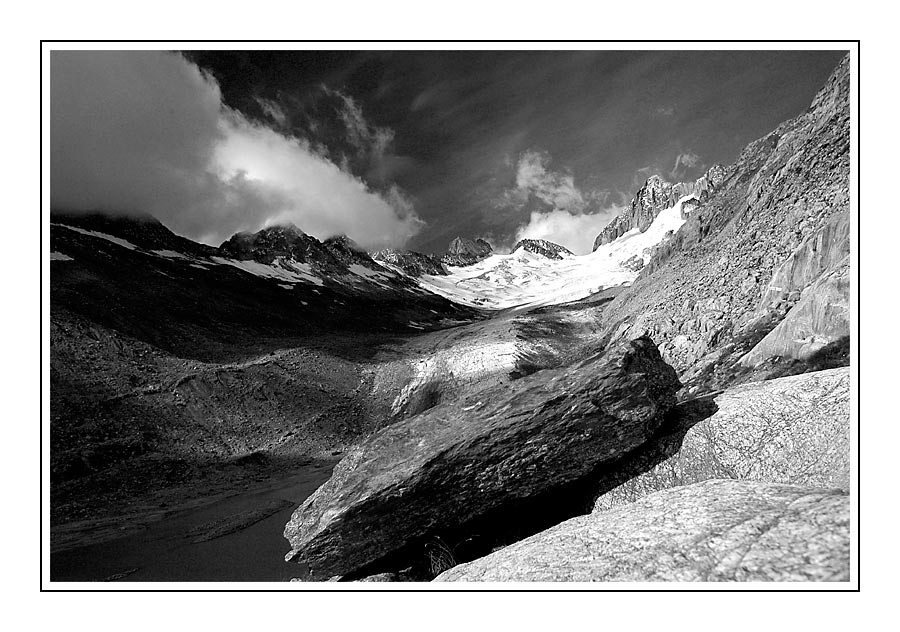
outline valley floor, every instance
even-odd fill
[[[296,505],[308,496],[330,476],[334,462],[314,463],[277,479],[251,483],[247,488],[205,497],[200,505],[196,501],[166,510],[102,521],[86,521],[57,528],[56,535],[60,547],[51,554],[51,581],[69,582],[120,581],[138,582],[171,581],[287,581],[298,574],[298,566],[282,561],[289,547],[282,535],[284,525]]]

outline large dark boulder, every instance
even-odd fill
[[[421,550],[431,537],[450,532],[464,533],[466,526],[519,501],[550,493],[589,474],[599,464],[619,458],[651,437],[675,402],[675,393],[680,385],[674,370],[663,362],[653,341],[646,336],[623,343],[565,369],[542,371],[513,382],[492,387],[385,428],[354,447],[337,466],[331,479],[295,511],[284,532],[292,547],[287,560],[309,564],[310,579],[378,572],[390,557],[402,569],[404,551]],[[480,524],[479,531],[507,528],[499,519]]]
[[[603,581],[850,581],[850,498],[841,490],[730,480],[711,480],[700,483],[664,490],[617,508],[574,518],[470,563],[457,566],[437,576],[436,581],[588,582]]]

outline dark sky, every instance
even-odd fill
[[[582,193],[597,192],[581,212],[592,212],[623,203],[650,172],[687,178],[700,176],[704,166],[733,160],[744,145],[804,110],[843,54],[839,52],[616,52],[459,51],[327,52],[203,52],[190,56],[219,79],[227,103],[251,115],[262,117],[258,96],[278,104],[287,117],[289,130],[312,137],[307,121],[326,118],[323,86],[352,97],[369,123],[394,131],[387,163],[357,172],[367,178],[395,182],[412,196],[417,213],[427,224],[409,245],[429,251],[441,249],[458,233],[468,237],[487,232],[497,239],[508,237],[536,210],[550,210],[546,204],[503,195],[516,185],[518,160],[525,151],[543,154],[545,170],[573,177],[573,184]],[[678,155],[690,156],[687,166],[672,173]]]
[[[134,173],[159,175],[146,181],[147,196],[124,192],[106,202],[154,212],[180,233],[213,243],[236,229],[251,229],[287,217],[314,235],[343,230],[372,248],[380,244],[402,245],[427,252],[443,250],[453,236],[486,236],[502,248],[522,236],[553,238],[581,252],[652,172],[673,180],[696,178],[715,162],[731,163],[743,146],[803,111],[844,53],[823,51],[712,52],[522,51],[239,51],[190,52],[180,58],[111,52],[104,56],[55,53],[51,60],[51,177],[61,185],[51,191],[58,206],[103,206],[107,174],[124,162],[110,157],[104,176],[85,172],[84,146],[153,120],[138,141],[163,138],[151,169],[140,163],[145,154],[127,151]],[[199,123],[174,128],[154,112],[190,113]],[[96,181],[98,195],[90,197],[64,183]],[[135,114],[134,92],[147,93],[147,113]],[[209,103],[219,98],[231,114],[218,118]],[[153,190],[174,190],[161,211]],[[373,222],[356,222],[374,199]],[[195,63],[216,79],[198,74]],[[194,139],[189,129],[207,129]],[[130,179],[124,167],[118,180]],[[99,156],[108,146],[95,145]]]

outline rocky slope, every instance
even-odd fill
[[[446,269],[437,256],[427,255],[413,251],[400,251],[393,249],[384,249],[373,254],[373,259],[381,263],[399,270],[411,277],[419,277],[425,274],[434,275],[447,275]]]
[[[596,510],[590,515],[574,518],[473,562],[454,567],[440,575],[436,581],[571,582],[624,581],[848,581],[850,577],[850,499],[846,491],[731,480],[713,480],[658,492],[610,511]]]
[[[545,494],[551,503],[557,490],[585,476],[600,463],[617,458],[647,440],[662,423],[679,385],[672,369],[661,362],[652,340],[638,339],[563,370],[546,370],[506,385],[487,389],[395,424],[361,442],[338,464],[331,479],[296,510],[284,532],[293,549],[288,558],[308,565],[311,578],[380,572],[379,565],[399,570],[421,558],[421,548],[435,537],[457,543],[477,535],[490,544],[511,530],[501,514]]]
[[[657,252],[630,288],[620,294],[603,316],[609,340],[648,333],[658,340],[663,357],[677,369],[694,392],[728,385],[741,370],[737,363],[793,310],[799,309],[778,336],[779,342],[769,341],[747,360],[757,364],[775,353],[788,359],[805,357],[849,337],[847,322],[848,286],[839,272],[849,251],[849,58],[843,60],[803,114],[782,124],[770,134],[748,145],[734,164],[727,166],[706,200],[699,205],[663,249]],[[834,272],[828,292],[810,291],[810,301],[798,304],[805,289]],[[798,334],[805,342],[792,344]]]

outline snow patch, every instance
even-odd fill
[[[358,264],[351,264],[348,269],[351,273],[364,278],[380,286],[390,289],[390,286],[384,283],[383,280],[390,280],[391,276],[383,272],[380,272]]]
[[[54,251],[50,253],[50,261],[72,261],[73,258],[59,252]]]
[[[313,273],[312,268],[309,264],[298,262],[292,259],[288,260],[276,258],[271,265],[261,263],[251,260],[236,260],[219,257],[211,257],[211,261],[220,265],[229,265],[260,277],[287,281],[293,283],[311,283],[318,286],[324,285],[324,281]]]
[[[123,247],[133,250],[137,250],[139,248],[128,241],[108,234],[95,231],[92,231],[58,223],[53,223],[50,225],[60,227],[90,236],[103,239]]]
[[[179,252],[170,250],[150,250],[154,254],[166,258],[175,259],[190,260],[190,258]]]

